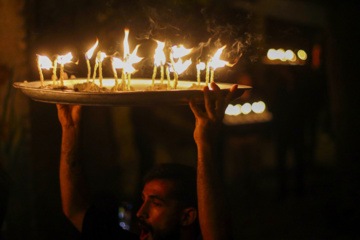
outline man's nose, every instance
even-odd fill
[[[136,215],[138,218],[142,218],[147,219],[148,217],[148,206],[146,205],[149,205],[145,202],[144,202],[138,211]]]

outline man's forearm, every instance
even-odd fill
[[[72,222],[79,231],[81,231],[83,218],[90,204],[88,190],[86,186],[81,162],[79,156],[79,128],[70,127],[72,128],[63,129],[60,166],[60,183],[62,202],[63,212]]]
[[[223,186],[216,168],[216,151],[215,146],[207,143],[198,144],[198,155],[197,178],[198,198],[199,218],[202,235],[204,240],[217,239],[231,239],[232,233],[231,223],[224,195]]]

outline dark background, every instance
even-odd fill
[[[1,93],[1,162],[0,221],[4,218],[0,236],[5,239],[74,239],[78,234],[62,213],[58,177],[61,132],[55,105],[31,101],[11,87],[12,82],[38,79],[35,55],[42,54],[50,57],[72,51],[80,64],[67,66],[66,72],[85,78],[86,70],[83,55],[99,38],[99,49],[110,54],[122,50],[123,29],[130,28],[130,49],[141,43],[139,55],[150,56],[154,48],[153,39],[195,47],[211,38],[209,50],[217,46],[217,39],[231,47],[227,53],[230,60],[242,55],[233,69],[225,68],[216,72],[215,81],[253,85],[253,90],[241,98],[240,102],[263,100],[274,117],[271,122],[225,126],[219,141],[219,165],[227,190],[234,217],[236,239],[355,239],[359,236],[356,223],[359,217],[359,173],[358,88],[359,83],[358,64],[359,4],[351,1],[267,1],[158,1],[154,4],[146,1],[84,0],[72,1],[42,0],[4,2],[0,6],[9,15],[2,15],[2,25],[12,30],[2,31],[0,38],[2,52],[0,81]],[[82,145],[87,162],[86,174],[92,193],[97,196],[114,196],[120,200],[132,203],[134,214],[138,207],[141,188],[141,177],[154,163],[175,162],[196,166],[196,149],[192,137],[194,118],[188,106],[149,107],[84,107],[83,112],[83,124]],[[264,64],[263,60],[269,48],[304,49],[309,57],[305,65]],[[150,77],[152,59],[146,58],[139,66],[139,71],[133,77]],[[195,80],[194,69],[189,69],[182,78]],[[104,75],[111,78],[111,70],[104,65]],[[46,79],[50,78],[50,72],[43,71]],[[201,56],[206,55],[208,48],[204,48]]]

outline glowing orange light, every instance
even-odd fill
[[[299,50],[297,53],[297,54],[300,59],[305,61],[307,58],[307,53],[303,50]]]
[[[67,53],[66,55],[62,55],[58,56],[58,62],[59,64],[63,64],[70,63],[73,57],[71,52]]]
[[[165,44],[164,42],[156,41],[158,46],[157,47],[155,50],[154,60],[154,64],[157,66],[160,66],[165,64],[166,60],[166,58],[163,50],[165,46]]]
[[[262,101],[258,101],[260,102],[254,102],[252,105],[252,111],[259,114],[265,111],[266,106],[264,102]]]
[[[180,59],[178,61],[174,63],[174,67],[177,74],[180,74],[184,72],[192,63],[191,59],[188,60],[184,62]],[[172,68],[171,71],[173,71]]]
[[[123,61],[119,58],[113,57],[113,59],[112,57],[113,61],[112,63],[114,68],[116,69],[120,69],[124,68],[125,65]]]
[[[269,60],[273,60],[277,59],[277,51],[274,49],[269,49],[267,53],[267,56]]]
[[[53,67],[51,60],[48,57],[44,56],[38,55],[38,63],[40,67],[40,68],[44,69],[48,69],[48,70]]]
[[[108,56],[103,52],[100,53],[100,58],[97,58],[96,60],[98,64],[99,60],[101,62]]]
[[[250,103],[244,103],[246,104],[242,105],[241,110],[242,113],[246,115],[247,114],[248,114],[252,111],[252,107]]]
[[[170,49],[172,49],[172,55],[174,59],[175,57],[175,59],[183,57],[189,54],[192,50],[192,47],[191,49],[187,49],[182,45],[178,45],[180,46],[174,46]]]
[[[88,50],[85,55],[87,59],[91,59],[92,56],[95,50],[98,45],[98,40],[97,40],[93,47]]]
[[[199,70],[204,70],[206,66],[204,62],[201,62],[196,65],[198,71]]]
[[[236,104],[235,106],[231,104],[229,104],[225,111],[225,114],[231,116],[236,116],[241,114],[241,106],[240,104]]]
[[[125,35],[123,45],[124,49],[124,53],[123,55],[125,60],[130,54],[130,51],[128,42],[129,30],[130,29],[125,29]]]
[[[220,57],[222,53],[226,46],[226,45],[221,48],[217,50],[217,51],[211,59],[209,63],[209,65],[214,71],[216,68],[223,67],[224,67],[224,66],[229,64],[229,62],[222,60],[220,60]]]

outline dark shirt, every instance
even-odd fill
[[[81,240],[100,240],[104,239],[109,240],[115,239],[120,240],[138,240],[139,236],[129,231],[124,230],[119,226],[117,216],[117,212],[110,209],[94,205],[89,208],[84,217],[81,236]]]

